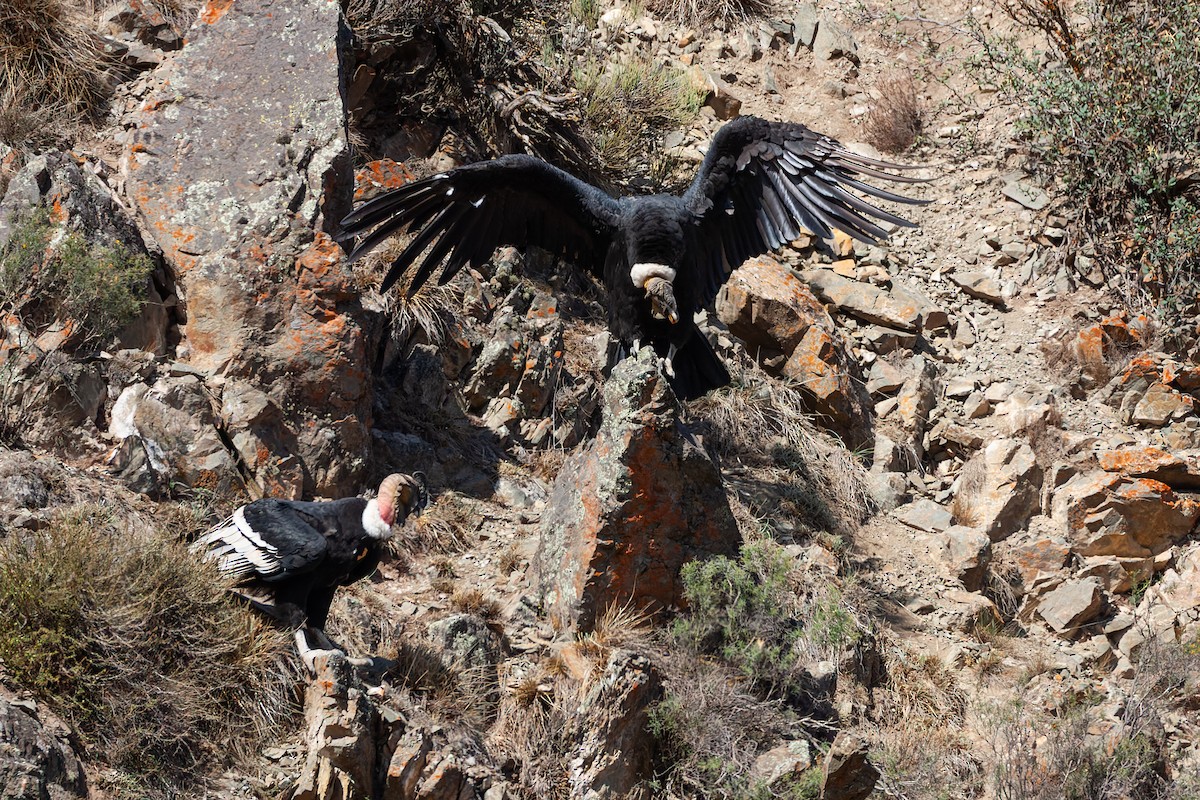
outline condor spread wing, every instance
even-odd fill
[[[852,153],[833,140],[796,123],[776,123],[745,116],[722,127],[713,140],[702,166],[683,198],[696,223],[690,244],[700,267],[704,302],[710,302],[731,270],[749,258],[766,253],[799,236],[801,226],[824,239],[832,236],[832,228],[841,230],[859,240],[873,242],[887,235],[874,220],[911,227],[915,225],[864,200],[850,190],[893,202],[919,205],[927,202],[898,195],[861,181],[859,176],[908,183],[924,180],[886,171],[912,169]]]
[[[309,517],[293,508],[287,501],[264,499],[240,507],[226,520],[209,531],[192,545],[192,550],[202,554],[206,560],[215,561],[221,572],[233,578],[255,578],[274,581],[312,570],[324,560],[327,549],[326,537],[312,524]]]
[[[602,191],[538,159],[522,155],[508,155],[492,161],[468,165],[394,189],[362,205],[343,220],[341,238],[350,238],[374,229],[349,255],[352,262],[394,234],[408,229],[417,235],[392,263],[381,287],[386,291],[412,263],[422,260],[409,286],[409,293],[416,292],[438,266],[445,263],[438,281],[445,284],[467,263],[476,268],[486,261],[500,245],[536,246],[599,273],[618,219],[618,203]]]

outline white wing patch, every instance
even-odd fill
[[[201,553],[206,561],[215,561],[220,571],[229,577],[242,578],[254,575],[268,577],[281,571],[282,566],[277,549],[264,540],[249,524],[245,518],[243,508],[239,507],[231,516],[198,539],[191,547],[192,552]]]

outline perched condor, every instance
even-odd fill
[[[252,592],[265,590],[275,600],[271,604],[246,596],[253,607],[296,629],[296,644],[302,658],[311,669],[316,651],[311,646],[306,633],[311,634],[321,648],[337,649],[323,631],[336,589],[371,575],[378,564],[383,543],[393,536],[393,527],[402,525],[409,514],[419,514],[429,500],[423,474],[404,475],[396,473],[382,480],[377,498],[350,497],[328,502],[307,502],[261,499],[242,506],[192,544],[192,550],[215,562],[221,572]]]
[[[463,166],[389,191],[359,207],[342,221],[342,240],[368,233],[348,256],[353,261],[405,228],[417,234],[388,270],[381,289],[386,290],[425,252],[408,292],[415,293],[441,264],[440,283],[448,282],[465,264],[478,269],[500,245],[535,246],[593,272],[606,286],[608,325],[618,344],[617,359],[648,342],[658,355],[678,396],[690,400],[729,382],[729,374],[693,321],[693,313],[709,305],[734,268],[747,259],[778,248],[799,235],[801,226],[825,239],[837,228],[862,241],[875,242],[887,235],[873,220],[913,227],[913,223],[877,208],[848,189],[897,203],[923,203],[868,185],[859,176],[911,183],[922,179],[884,172],[909,168],[851,153],[834,140],[796,123],[774,123],[746,116],[722,126],[685,194],[615,198],[555,167],[523,154]]]

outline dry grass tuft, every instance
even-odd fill
[[[916,83],[911,73],[895,73],[876,84],[881,96],[866,115],[864,130],[867,141],[881,151],[896,154],[906,151],[914,144],[925,128],[927,113],[921,100]]]
[[[885,685],[877,690],[878,716],[889,719],[904,720],[906,725],[934,729],[950,724],[958,725],[966,716],[967,698],[954,675],[937,657],[920,655],[903,646],[893,642],[884,647],[884,652],[887,680]]]
[[[650,612],[636,607],[630,600],[624,603],[610,605],[601,613],[592,630],[580,638],[578,644],[581,651],[596,661],[600,670],[612,651],[619,649],[628,649],[645,653],[651,646],[654,637]]]
[[[781,703],[761,700],[749,692],[744,681],[717,662],[696,659],[691,654],[676,653],[666,656],[660,665],[666,676],[666,698],[650,712],[650,730],[656,738],[660,762],[658,776],[665,790],[664,797],[740,798],[751,796],[749,775],[755,759],[762,750],[796,734],[795,725]]]
[[[584,688],[569,676],[570,670],[559,655],[551,654],[534,664],[510,666],[495,723],[488,732],[487,747],[499,763],[509,759],[519,765],[518,784],[513,787],[521,798],[563,798],[571,795],[570,770],[571,753],[577,747],[578,723],[576,715]]]
[[[451,607],[458,612],[475,615],[489,622],[497,620],[501,613],[501,605],[495,598],[485,595],[480,589],[473,587],[457,587],[450,596]]]
[[[982,450],[963,465],[958,478],[958,487],[951,504],[951,513],[955,524],[971,527],[975,527],[981,522],[983,509],[979,506],[980,496],[984,489],[987,476],[987,465]]]
[[[647,6],[660,15],[686,25],[699,25],[708,26],[718,21],[729,23],[743,23],[752,18],[762,16],[770,10],[770,3],[766,0],[650,0]]]
[[[813,425],[799,389],[786,382],[771,379],[752,363],[730,362],[734,382],[690,405],[690,411],[703,421],[706,435],[705,444],[727,471],[742,466],[746,479],[731,478],[730,482],[748,512],[759,521],[776,521],[784,511],[814,531],[832,527],[851,532],[865,519],[871,507],[864,466],[837,438]]]
[[[510,542],[498,556],[497,566],[501,574],[508,575],[520,568],[523,560],[520,547],[516,542]]]
[[[378,296],[391,323],[391,337],[402,347],[412,341],[440,345],[459,327],[463,300],[463,282],[468,279],[460,275],[446,285],[439,285],[435,276],[425,282],[418,291],[410,296],[410,288],[417,269],[410,267],[387,293]],[[364,292],[376,290],[393,260],[399,256],[412,239],[411,235],[393,237],[354,265],[354,281]]]
[[[295,669],[289,640],[229,595],[214,569],[192,558],[183,545],[116,518],[109,508],[79,505],[61,513],[46,530],[36,534],[13,535],[0,542],[0,654],[9,683],[28,692],[68,719],[84,738],[94,759],[125,772],[146,796],[166,796],[200,778],[213,763],[224,764],[255,751],[257,745],[295,714]]]
[[[402,536],[395,537],[390,545],[394,555],[404,557],[411,552],[445,555],[461,552],[471,546],[472,536],[478,519],[463,496],[453,492],[446,492],[438,496],[435,502],[405,528]]]
[[[109,92],[109,65],[99,40],[89,29],[89,21],[81,9],[63,0],[7,0],[0,4],[0,108],[6,109],[2,133],[22,138],[5,140],[10,144],[21,145],[39,136],[55,133],[45,125],[68,116],[92,118],[99,112]]]

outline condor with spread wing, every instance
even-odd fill
[[[394,473],[383,480],[376,498],[351,497],[316,503],[265,498],[242,506],[199,538],[191,548],[247,590],[267,592],[273,602],[262,602],[245,595],[253,607],[296,629],[296,643],[302,659],[311,667],[316,651],[309,645],[308,634],[315,638],[323,649],[337,649],[323,631],[337,587],[348,585],[373,573],[378,564],[384,544],[409,515],[418,514],[429,501],[423,474]]]
[[[417,234],[391,265],[381,287],[386,291],[413,263],[421,262],[408,288],[413,293],[440,267],[439,282],[445,283],[467,264],[478,269],[500,245],[535,246],[594,273],[608,290],[607,321],[624,354],[649,343],[658,355],[678,396],[691,399],[729,382],[729,374],[693,321],[693,313],[709,305],[734,268],[747,259],[778,248],[806,230],[827,239],[835,228],[871,243],[887,236],[879,222],[912,227],[912,223],[865,201],[855,192],[898,203],[922,203],[863,182],[864,177],[911,183],[923,180],[888,171],[912,168],[883,162],[851,152],[834,140],[797,123],[776,123],[745,116],[722,126],[685,194],[615,198],[555,167],[529,156],[515,155],[463,166],[392,190],[362,205],[343,220],[343,240],[365,234],[349,256],[355,260],[395,233],[408,230]]]

